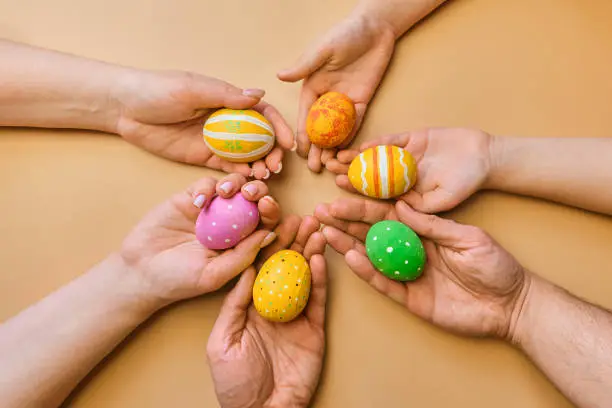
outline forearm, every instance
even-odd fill
[[[491,173],[485,187],[503,191],[542,198],[606,214],[612,214],[612,189],[606,187],[612,185],[612,138],[522,138],[493,136],[491,151]]]
[[[0,39],[0,57],[2,61],[0,65],[0,126],[14,126],[64,128],[79,128],[115,132],[119,110],[111,95],[117,80],[127,68],[48,50],[23,45]]]
[[[125,337],[155,310],[152,304],[146,303],[134,275],[127,272],[118,256],[111,256],[88,272],[0,326],[0,399],[5,407],[58,406],[85,375]]]
[[[576,298],[567,292],[540,278],[534,277],[531,284],[512,339],[547,376],[572,402],[581,407],[604,407],[612,401],[612,313]]]
[[[401,37],[405,32],[418,22],[429,14],[446,0],[361,0],[355,10],[355,13],[377,18],[390,24],[397,38]]]

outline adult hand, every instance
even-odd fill
[[[209,339],[207,348],[210,366],[217,396],[222,407],[306,407],[315,392],[321,371],[325,345],[324,327],[326,296],[326,269],[324,256],[325,240],[319,231],[319,223],[312,217],[305,217],[301,224],[298,216],[290,216],[276,230],[278,240],[261,254],[258,260],[259,265],[275,252],[288,247],[301,253],[309,260],[312,276],[312,282],[310,299],[303,313],[294,320],[287,323],[270,322],[259,315],[251,304],[253,286],[256,274],[255,269],[251,266],[244,272],[236,286],[227,296]]]
[[[403,305],[412,313],[446,330],[463,335],[507,338],[512,332],[525,298],[531,277],[517,261],[492,238],[479,228],[460,224],[453,221],[417,212],[400,200],[396,205],[396,214],[399,220],[410,227],[422,238],[427,256],[427,262],[422,276],[413,282],[403,283],[386,278],[374,268],[367,257],[364,245],[367,230],[364,226],[380,221],[379,214],[359,212],[346,206],[337,217],[344,225],[343,230],[328,226],[323,231],[330,245],[345,256],[345,260],[354,273],[380,292]]]
[[[184,191],[177,194],[147,214],[128,236],[123,243],[120,254],[127,267],[137,275],[147,299],[160,307],[173,302],[217,290],[252,264],[261,249],[271,243],[277,235],[272,231],[280,219],[280,207],[268,194],[267,186],[261,181],[246,183],[246,179],[238,174],[232,174],[217,182],[214,178],[203,178]],[[261,228],[250,235],[233,248],[225,251],[215,251],[205,248],[197,239],[195,233],[195,222],[202,208],[208,205],[215,194],[224,197],[231,197],[240,190],[246,199],[257,202],[261,218]]]
[[[282,168],[283,149],[291,149],[294,144],[293,133],[278,111],[260,99],[264,96],[264,91],[257,89],[241,89],[223,81],[194,73],[173,71],[165,72],[147,71],[128,69],[121,77],[119,83],[112,92],[112,98],[118,101],[119,111],[116,132],[128,141],[157,155],[176,161],[204,166],[229,173],[235,172],[247,177],[253,176],[259,179],[267,179],[271,173],[278,173]],[[265,116],[272,123],[279,144],[265,158],[252,163],[233,163],[215,156],[204,143],[202,135],[202,128],[205,118],[215,110],[223,107],[238,109],[254,109]]]
[[[361,124],[368,105],[380,83],[394,51],[395,35],[391,26],[380,19],[360,13],[355,13],[334,27],[308,50],[294,66],[278,73],[279,79],[289,82],[304,80],[300,97],[297,130],[298,153],[303,157],[308,157],[308,167],[315,172],[319,172],[323,163],[335,156],[335,150],[329,149],[323,150],[311,144],[306,133],[306,120],[310,107],[320,95],[330,91],[336,91],[347,95],[356,105],[357,120],[349,139],[340,147],[345,147],[349,145]]]
[[[480,189],[485,187],[491,168],[491,149],[493,137],[486,133],[478,130],[464,129],[433,128],[382,137],[363,144],[359,151],[378,145],[396,145],[409,151],[418,163],[417,181],[414,187],[400,198],[420,212],[433,213],[449,210],[458,205]],[[356,192],[346,175],[351,161],[360,152],[353,150],[346,150],[338,153],[338,158],[327,162],[327,168],[338,175],[336,179],[337,185],[349,191]]]

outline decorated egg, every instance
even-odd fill
[[[256,229],[259,222],[259,211],[256,203],[249,201],[243,197],[241,193],[238,193],[232,197],[227,199],[219,196],[215,197],[208,206],[201,211],[197,219],[195,229],[197,238],[206,248],[214,250],[224,250],[235,246],[243,239],[248,236]]]
[[[213,113],[206,121],[203,128],[203,135],[205,143],[214,154],[226,160],[233,162],[252,162],[264,157],[273,147],[275,143],[275,135],[272,126],[264,116],[254,110],[220,109]]]
[[[416,279],[422,274],[426,258],[426,254],[422,242],[416,233],[410,228],[404,224],[398,221],[386,220],[374,224],[370,229],[366,237],[366,251],[367,255],[374,267],[387,277],[394,280],[403,281],[408,281]]]
[[[407,150],[394,146],[387,146],[381,145],[366,150],[361,153],[352,161],[348,171],[348,176],[351,183],[359,192],[369,197],[386,199],[404,194],[416,183],[417,169],[415,160]]]
[[[356,121],[356,114],[355,107],[351,99],[341,93],[335,92],[328,92],[321,96],[311,107],[308,114],[306,124],[306,128],[308,136],[311,142],[317,146],[323,148],[330,148],[335,147],[343,143],[351,133]]]
[[[276,322],[288,322],[294,319],[301,313],[308,302],[311,284],[311,273],[307,260],[299,253],[292,250],[281,250],[270,257],[262,266],[256,278],[253,289],[253,302],[256,310],[263,318]]]

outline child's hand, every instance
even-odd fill
[[[116,132],[128,141],[157,155],[176,161],[198,165],[230,173],[235,172],[247,177],[253,176],[259,179],[266,179],[273,173],[278,173],[282,168],[283,149],[291,149],[294,144],[293,133],[277,110],[260,99],[264,96],[264,91],[257,89],[243,90],[221,80],[187,72],[164,72],[129,70],[121,76],[119,83],[112,92],[112,98],[116,99],[119,108]],[[278,144],[266,157],[251,164],[229,162],[214,155],[203,142],[202,129],[205,118],[218,108],[223,107],[238,109],[255,109],[269,120],[275,131]]]
[[[120,253],[129,270],[136,274],[148,301],[155,302],[158,307],[180,300],[217,290],[252,264],[261,249],[271,243],[277,237],[273,230],[279,221],[282,212],[277,202],[267,195],[268,191],[267,187],[261,180],[248,183],[242,175],[232,174],[219,181],[209,178],[199,180],[186,190],[177,194],[148,213],[128,236],[124,242]],[[215,194],[225,197],[232,196],[241,190],[245,198],[258,203],[261,219],[261,228],[250,235],[232,249],[221,252],[207,249],[195,237],[195,223],[201,208],[209,204]]]

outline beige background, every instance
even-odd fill
[[[612,128],[612,3],[606,0],[454,0],[400,41],[394,61],[372,105],[359,140],[426,125],[479,127],[494,133],[520,135],[609,136]],[[2,321],[78,275],[115,248],[137,219],[156,203],[209,171],[160,160],[112,136],[72,132],[7,129],[0,131],[0,233],[0,317]],[[139,67],[189,69],[226,79],[241,86],[266,88],[270,100],[295,124],[299,86],[282,84],[274,78],[277,70],[291,63],[307,44],[349,11],[355,0],[242,0],[230,2],[203,0],[53,0],[0,0],[0,36]],[[462,339],[444,333],[413,317],[354,277],[336,254],[329,252],[330,292],[327,359],[315,407],[562,407],[570,405],[525,358],[512,348],[500,342]],[[223,296],[218,293],[170,307],[138,330],[89,377],[66,405],[78,407],[196,407],[217,406],[205,357],[205,343]],[[612,307],[611,219],[536,200],[484,192],[450,215],[485,228],[530,268],[590,300]],[[330,174],[312,175],[301,160],[290,159],[282,179],[270,182],[274,192],[286,209],[303,214],[311,213],[316,204],[341,195]],[[291,187],[282,187],[282,181],[291,179]],[[567,162],[567,171],[577,164]]]

